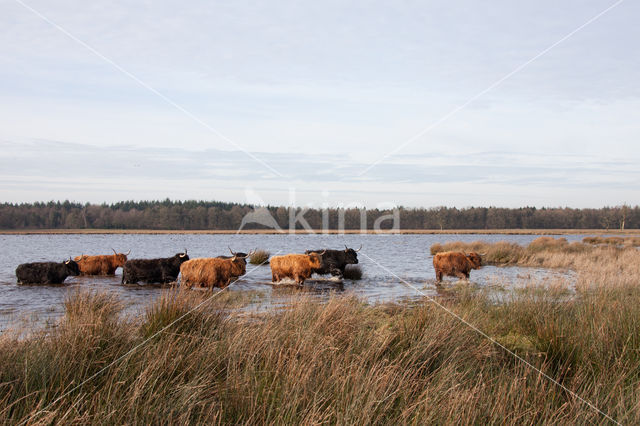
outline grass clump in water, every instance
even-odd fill
[[[249,262],[250,264],[259,265],[264,265],[269,263],[270,252],[269,251],[261,250],[257,250],[250,255]]]

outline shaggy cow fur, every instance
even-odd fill
[[[180,271],[180,267],[182,263],[189,260],[186,249],[184,253],[179,253],[169,258],[145,259],[140,259],[128,260],[123,267],[122,284],[133,284],[141,281],[145,283],[168,283],[176,281]]]
[[[309,250],[305,251],[305,254],[316,253],[321,254],[321,266],[313,270],[314,273],[321,274],[330,274],[338,277],[343,278],[346,266],[349,264],[358,264],[357,253],[360,249],[356,250],[345,246],[345,250],[333,250],[329,249],[315,250]]]
[[[238,278],[246,273],[246,259],[238,256],[234,256],[228,259],[220,258],[201,258],[193,259],[183,263],[180,268],[181,276],[181,284],[189,288],[196,286],[213,288],[212,287],[224,288],[228,286],[232,279]]]
[[[17,282],[20,284],[62,284],[66,278],[70,275],[74,276],[79,275],[79,269],[77,263],[70,259],[61,263],[51,262],[45,262],[27,263],[19,265],[16,270]]]
[[[93,256],[85,255],[75,257],[74,259],[78,264],[81,275],[114,275],[117,268],[119,267],[123,267],[127,260],[127,254],[121,253],[116,253],[114,249],[114,255],[97,255]]]
[[[306,279],[310,277],[314,270],[320,268],[322,264],[321,258],[321,254],[314,253],[308,254],[292,254],[272,257],[270,264],[272,273],[272,281],[275,282],[282,280],[284,278],[293,278],[297,284],[302,285]]]
[[[433,258],[433,264],[438,282],[442,281],[443,275],[458,277],[464,279],[469,279],[471,269],[479,269],[482,265],[482,261],[481,257],[478,253],[472,252],[468,254],[461,252],[444,252],[442,253],[437,253]]]

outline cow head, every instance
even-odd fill
[[[246,259],[252,255],[255,251],[251,251],[247,254],[242,252],[233,252],[229,246],[229,250],[233,256],[232,256],[230,260],[234,265],[237,270],[233,272],[237,275],[244,275],[246,272]]]
[[[114,266],[119,267],[123,267],[127,260],[127,257],[130,253],[130,249],[126,254],[122,253],[117,253],[112,247],[112,251],[114,252]]]
[[[324,251],[320,253],[316,253],[312,252],[307,254],[309,256],[310,266],[313,268],[320,268],[322,265],[322,255],[325,254],[326,250],[324,250]]]
[[[358,250],[355,250],[351,248],[348,248],[345,244],[345,263],[350,264],[358,264],[357,253],[361,250],[362,246],[362,244]]]
[[[246,259],[251,256],[254,252],[252,249],[249,254],[242,252],[234,252],[229,246],[228,248],[232,256],[232,260],[240,259],[245,261],[246,264]],[[228,256],[221,256],[221,258],[228,258]]]
[[[73,260],[72,261],[71,256],[69,259],[63,262],[66,268],[70,275],[76,276],[80,274],[80,272],[78,264]]]
[[[475,252],[470,252],[469,254],[465,254],[468,260],[473,264],[473,268],[476,269],[480,268],[482,265],[482,260],[481,255]]]
[[[187,251],[186,247],[184,253],[178,253],[173,257],[177,258],[180,263],[182,263],[190,259],[189,258]]]

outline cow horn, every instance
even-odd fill
[[[112,251],[114,252],[114,255],[117,255],[117,253],[112,247]]]
[[[327,250],[326,248],[323,252],[322,250],[322,253],[316,253],[320,256],[321,256],[325,254]]]
[[[477,253],[481,256],[486,256],[487,252],[483,252],[485,253]]]
[[[131,250],[130,248],[126,254],[127,257],[130,253],[131,251]]]
[[[233,253],[233,250],[228,246],[230,252],[234,257],[236,255],[234,251]]]
[[[358,250],[355,250],[355,252],[358,252],[362,249],[363,245],[361,244]]]
[[[345,245],[345,251],[348,251],[348,248],[346,244]]]

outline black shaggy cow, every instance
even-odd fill
[[[352,249],[345,246],[345,250],[332,250],[328,249],[310,250],[305,251],[305,254],[316,253],[321,254],[321,267],[313,270],[314,273],[321,274],[326,274],[330,273],[332,276],[336,276],[343,278],[345,269],[347,264],[358,264],[357,253],[361,250],[362,246],[357,250]]]
[[[52,262],[40,262],[20,264],[16,270],[17,280],[18,284],[62,284],[67,277],[71,275],[76,276],[80,273],[78,265],[75,261],[70,259],[60,263]]]
[[[185,248],[185,253],[178,253],[172,257],[168,258],[144,259],[140,259],[128,260],[123,267],[122,284],[133,284],[138,282],[151,283],[168,283],[176,281],[180,271],[181,264],[190,259]]]

